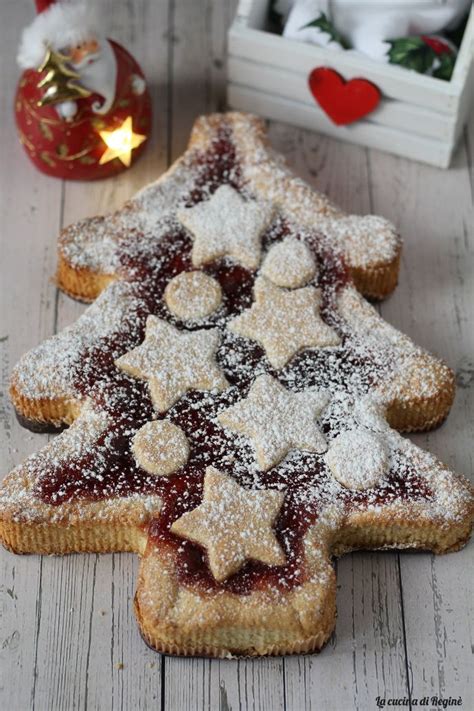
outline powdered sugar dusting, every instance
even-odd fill
[[[284,163],[282,158],[256,137],[254,129],[245,116],[234,114],[232,118],[232,148],[212,128],[208,131],[211,145],[219,146],[221,159],[217,168],[204,158],[200,148],[190,149],[166,176],[144,188],[120,210],[110,215],[79,222],[63,231],[60,244],[60,250],[68,262],[79,268],[86,268],[112,275],[119,268],[117,254],[123,237],[133,233],[139,238],[156,239],[158,224],[184,207],[195,204],[197,193],[200,201],[209,199],[221,183],[245,189],[246,194],[275,207],[304,227],[322,232],[330,241],[333,250],[340,249],[352,267],[361,267],[391,262],[399,254],[401,241],[395,228],[389,221],[377,216],[346,215],[324,195],[315,191],[301,180],[294,177]],[[242,239],[240,248],[249,248]],[[237,151],[238,161],[234,160]]]
[[[139,323],[137,323],[137,313],[142,303],[131,284],[124,282],[117,282],[107,288],[76,322],[23,356],[14,370],[13,380],[23,396],[33,400],[42,398],[77,397],[78,393],[73,384],[75,371],[84,354],[115,334],[124,332],[129,332],[131,338],[136,338],[139,332]]]
[[[202,545],[207,549],[210,567],[216,581],[222,581],[238,571],[247,559],[261,561],[268,565],[284,565],[285,556],[276,538],[272,527],[283,503],[284,494],[274,491],[254,490],[250,491],[241,487],[229,476],[212,467],[207,467],[204,482],[203,501],[198,507],[182,515],[171,526],[172,533]]]
[[[135,433],[132,442],[132,450],[138,465],[148,473],[164,476],[168,476],[174,473],[187,462],[189,455],[189,444],[183,431],[175,425],[165,420],[148,422]]]
[[[221,390],[228,387],[228,383],[215,361],[215,355],[220,339],[218,331],[214,329],[182,333],[166,322],[151,315],[147,318],[145,342],[116,360],[116,366],[133,376],[149,381],[152,400],[159,412],[166,412],[187,390]]]
[[[343,432],[335,439],[325,457],[326,462],[335,478],[344,486],[349,489],[363,490],[377,486],[381,481],[389,467],[387,451],[383,439],[377,434],[361,428]]]
[[[198,320],[210,315],[219,308],[222,300],[222,291],[218,282],[212,277],[200,271],[181,272],[168,283],[164,293],[165,302],[171,313],[181,320]]]
[[[245,594],[257,588],[285,591],[309,580],[305,543],[315,529],[334,541],[345,522],[361,510],[380,514],[397,506],[411,520],[440,521],[444,527],[463,518],[471,500],[468,488],[431,457],[390,430],[383,416],[387,402],[400,396],[404,375],[416,372],[412,364],[426,358],[426,379],[421,369],[420,392],[432,392],[434,385],[428,374],[433,361],[406,338],[380,320],[354,291],[335,241],[346,243],[357,227],[384,232],[371,251],[387,260],[399,247],[389,225],[342,216],[323,196],[310,197],[304,184],[289,182],[288,173],[279,165],[267,166],[267,148],[253,146],[251,155],[241,153],[244,137],[238,138],[238,158],[228,129],[215,137],[207,151],[193,149],[166,179],[146,188],[118,214],[65,231],[60,249],[70,263],[115,275],[121,280],[111,285],[74,325],[25,356],[15,371],[14,384],[29,400],[64,397],[87,403],[75,425],[10,475],[2,492],[3,501],[22,520],[64,516],[66,502],[78,520],[89,515],[110,520],[120,508],[139,504],[143,521],[153,517],[149,533],[156,545],[167,545],[176,557],[180,578],[186,585]],[[205,264],[201,270],[219,284],[223,296],[219,308],[199,320],[184,321],[169,311],[163,297],[168,284],[181,273],[193,272],[193,239],[176,218],[176,213],[207,201],[225,183],[245,201],[271,201],[274,216],[258,239],[263,258],[286,239],[302,241],[317,267],[307,286],[288,293],[273,285],[283,301],[300,291],[310,295],[312,314],[317,300],[317,325],[333,335],[332,344],[301,343],[281,360],[272,359],[253,334],[233,332],[228,326],[254,309],[254,285],[267,281],[259,272],[237,263],[233,254]],[[180,540],[169,531],[175,522],[202,505],[206,468],[213,467],[246,492],[273,492],[281,502],[270,529],[286,560],[271,563],[248,561],[226,579],[218,582],[210,573],[207,553],[190,541]],[[248,418],[260,425],[268,424],[268,438],[262,447],[266,464],[257,461],[248,428],[226,427],[224,414],[244,408],[258,377],[271,378],[308,411],[291,408],[291,435],[281,450],[282,422],[270,412],[267,424],[252,409]],[[337,438],[363,429],[373,434],[367,439],[367,460],[376,459],[376,443],[382,440],[388,463],[379,479],[364,480],[364,488],[343,486],[331,472],[322,449],[303,441],[310,422],[326,447],[336,446]],[[189,459],[169,476],[155,476],[139,465],[132,451],[133,440],[145,425],[165,418],[182,432],[189,446]],[[294,313],[288,310],[273,341],[276,347],[299,316],[302,303]],[[268,312],[256,325],[270,331],[272,312],[281,307],[272,290]],[[313,230],[315,207],[320,225],[327,221],[324,235]],[[226,515],[221,501],[212,505],[216,520]],[[335,238],[330,232],[334,225],[347,236]],[[323,391],[325,397],[317,402],[310,395]],[[246,126],[234,124],[234,137]],[[361,467],[356,468],[354,480],[361,481]],[[284,408],[277,397],[276,412]],[[321,555],[315,543],[313,556]]]
[[[321,292],[310,286],[292,291],[281,289],[263,277],[259,277],[255,284],[255,301],[251,308],[231,321],[229,328],[233,333],[255,340],[263,346],[268,359],[273,367],[280,369],[286,365],[295,354],[308,348],[321,348],[338,345],[340,341],[338,334],[321,319],[319,313],[321,302]]]
[[[322,232],[331,242],[332,248],[341,250],[349,264],[353,267],[373,266],[389,263],[396,258],[400,251],[401,241],[396,229],[389,221],[374,215],[362,216],[345,214],[324,195],[311,188],[303,181],[295,177],[277,154],[267,147],[265,143],[257,141],[248,126],[248,118],[236,115],[234,129],[243,178],[248,189],[263,195],[284,212],[292,215],[299,225]]]
[[[269,279],[276,285],[280,287],[291,288],[295,288],[303,286],[309,282],[315,276],[316,270],[316,265],[313,257],[310,251],[303,241],[288,237],[275,244],[269,251],[262,266],[262,274]]]
[[[221,424],[233,431],[240,432],[250,438],[254,447],[259,467],[265,471],[278,464],[291,449],[321,452],[326,450],[326,442],[315,420],[329,400],[329,396],[323,392],[310,388],[298,393],[292,393],[281,386],[277,380],[268,375],[260,375],[253,383],[246,398],[220,413],[218,420]]]
[[[251,200],[245,200],[232,186],[224,185],[217,189],[210,199],[199,203],[193,207],[178,210],[177,216],[181,223],[193,234],[192,263],[197,267],[228,255],[232,256],[235,261],[250,269],[259,267],[261,250],[261,234],[270,221],[272,214],[272,206]]]

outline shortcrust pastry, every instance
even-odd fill
[[[471,533],[473,492],[468,482],[396,432],[428,429],[439,424],[449,412],[454,392],[452,370],[383,321],[361,294],[382,298],[396,286],[401,243],[392,224],[380,217],[347,215],[295,177],[267,146],[261,121],[241,113],[204,117],[197,121],[188,150],[166,174],[109,217],[86,219],[66,229],[60,238],[58,282],[68,294],[94,302],[74,324],[25,355],[13,371],[10,394],[19,416],[32,427],[71,426],[8,475],[0,491],[0,537],[15,552],[136,551],[142,559],[134,608],[145,640],[160,652],[216,656],[284,654],[317,650],[328,640],[335,623],[335,575],[331,558],[357,548],[419,548],[441,553],[460,548]]]

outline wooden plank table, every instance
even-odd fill
[[[377,708],[377,697],[401,700],[404,708],[414,708],[423,696],[462,699],[462,709],[474,709],[471,656],[472,646],[472,545],[456,555],[437,557],[427,554],[357,553],[338,561],[338,622],[335,634],[321,655],[294,658],[229,661],[159,657],[141,641],[131,612],[137,569],[136,555],[79,555],[60,558],[1,554],[0,601],[0,709],[50,711],[76,709],[156,709],[178,711],[201,709],[332,710]],[[145,157],[132,169],[114,180],[90,184],[64,183],[38,175],[28,163],[16,139],[11,108],[18,73],[14,62],[19,31],[33,16],[28,0],[2,0],[0,30],[2,59],[0,197],[2,224],[0,235],[0,365],[2,376],[0,411],[2,474],[43,444],[46,436],[25,432],[16,421],[6,392],[10,370],[22,353],[76,318],[85,307],[60,294],[53,283],[58,229],[77,218],[111,210],[147,182],[157,177],[183,150],[196,115],[225,107],[225,34],[234,9],[234,0],[103,0],[112,36],[127,45],[141,62],[152,87],[154,106],[154,135]],[[400,283],[394,295],[379,307],[385,319],[446,360],[456,369],[459,389],[448,423],[435,432],[413,438],[458,471],[471,474],[474,376],[473,177],[474,119],[464,135],[451,170],[445,172],[374,151],[362,149],[279,124],[270,125],[270,138],[298,173],[351,212],[378,212],[397,223],[405,240]]]

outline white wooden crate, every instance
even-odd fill
[[[474,9],[470,15],[451,81],[447,82],[393,65],[378,63],[353,52],[336,52],[305,43],[287,39],[266,30],[269,0],[240,0],[235,19],[229,30],[228,87],[228,102],[230,107],[256,113],[265,117],[312,129],[344,140],[379,149],[442,167],[448,167],[457,142],[472,105],[474,82],[473,56],[474,38]],[[357,77],[366,78],[378,86],[382,93],[382,100],[376,110],[360,121],[347,126],[336,126],[317,105],[308,87],[308,75],[312,69],[321,66],[328,66],[340,72],[346,80]]]

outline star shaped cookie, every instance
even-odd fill
[[[287,390],[272,376],[266,374],[258,377],[253,384],[246,398],[218,414],[218,421],[226,428],[245,435],[250,438],[255,451],[257,463],[261,470],[266,471],[280,462],[291,449],[298,449],[320,453],[327,450],[326,441],[317,424],[316,419],[329,401],[329,396],[325,393],[312,388],[296,393]]]
[[[255,283],[254,291],[255,301],[253,305],[231,321],[228,327],[233,333],[256,341],[262,345],[268,359],[273,367],[279,369],[283,368],[295,354],[304,349],[336,346],[340,344],[340,339],[337,333],[322,320],[319,314],[321,302],[321,290],[309,286],[291,291],[278,287],[264,277],[259,277]]]
[[[261,235],[270,222],[273,211],[271,206],[251,200],[245,200],[235,189],[228,185],[221,185],[209,200],[200,203],[193,207],[178,210],[177,217],[193,236],[192,263],[197,267],[229,255],[238,263],[247,268],[253,270],[259,266],[261,254]]]
[[[238,571],[246,560],[260,561],[272,566],[285,564],[286,558],[272,528],[283,503],[284,493],[271,490],[248,490],[238,485],[229,475],[221,473],[213,467],[207,467],[205,475],[203,501],[197,508],[184,514],[171,525],[171,532],[178,536],[192,541],[206,548],[211,571],[216,581],[221,582]]]
[[[222,390],[228,388],[228,382],[215,361],[215,355],[220,339],[219,333],[216,329],[182,332],[164,321],[152,315],[147,317],[145,339],[141,345],[123,355],[115,361],[117,367],[132,376],[149,382],[152,401],[159,412],[166,412],[187,390]]]

